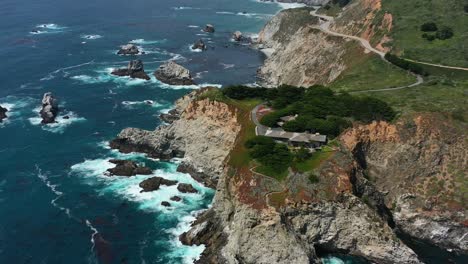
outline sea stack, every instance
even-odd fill
[[[0,124],[3,120],[3,119],[7,118],[6,112],[9,110],[1,106],[0,107]]]
[[[206,45],[202,39],[198,39],[200,40],[196,41],[192,47],[193,50],[202,50],[202,51],[207,49]]]
[[[243,36],[241,32],[239,31],[235,31],[232,36],[233,40],[237,41],[239,42],[243,40]]]
[[[174,180],[168,180],[161,177],[152,177],[140,182],[139,187],[141,187],[143,189],[139,192],[149,192],[158,190],[161,184],[162,185],[171,186],[177,184],[178,182]]]
[[[213,25],[211,24],[207,24],[203,30],[204,32],[213,33],[215,32],[215,29]]]
[[[121,46],[120,50],[116,53],[119,55],[136,55],[140,52],[137,46],[133,44],[127,44],[122,46]]]
[[[57,99],[53,96],[51,92],[48,92],[43,95],[42,104],[42,108],[40,112],[41,117],[42,119],[41,123],[43,124],[56,123],[55,119],[59,111]]]
[[[129,160],[124,160],[112,159],[108,162],[112,163],[117,165],[113,168],[108,169],[106,173],[107,176],[126,176],[128,177],[137,175],[150,175],[152,172],[151,168],[142,166],[139,166],[136,162]]]
[[[131,60],[128,65],[127,68],[117,69],[111,72],[111,74],[119,76],[128,76],[132,78],[137,78],[146,80],[150,80],[150,77],[144,72],[144,68],[143,63],[141,60]]]
[[[154,76],[159,80],[164,83],[172,85],[190,85],[194,84],[192,77],[189,70],[178,64],[172,61],[168,61],[160,66],[154,73]]]

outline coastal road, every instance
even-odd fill
[[[257,113],[260,108],[261,107],[265,105],[263,103],[256,106],[255,107],[251,112],[251,118],[252,122],[256,125],[256,135],[265,135],[268,128],[260,123],[258,119]]]
[[[331,24],[334,20],[334,17],[323,15],[315,14],[319,9],[314,9],[316,10],[310,12],[311,15],[320,18],[320,26],[308,26],[312,28],[318,29],[330,35],[353,39],[359,41],[362,46],[368,50],[378,55],[385,60],[384,58],[385,52],[375,49],[366,39],[351,35],[348,35],[332,31],[329,28]],[[424,62],[408,59],[402,58],[405,60],[415,63],[436,67],[450,69],[468,71],[468,68],[462,67],[449,66]],[[415,85],[404,87],[402,88],[414,87]]]

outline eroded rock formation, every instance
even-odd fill
[[[7,114],[8,109],[1,106],[0,107],[0,123],[3,122],[3,119],[7,118],[6,112]]]
[[[192,77],[189,70],[178,64],[172,61],[168,61],[160,66],[154,73],[155,77],[162,82],[167,84],[174,85],[190,85],[194,84]]]
[[[136,55],[140,52],[137,46],[133,44],[128,44],[121,46],[121,47],[117,53],[119,55]]]
[[[111,72],[111,74],[119,76],[128,76],[131,78],[135,78],[147,80],[150,80],[150,77],[145,73],[144,68],[143,62],[140,60],[131,60],[128,64],[127,68],[120,69],[116,69]]]
[[[40,111],[40,115],[42,119],[41,123],[43,124],[56,123],[55,119],[59,112],[58,101],[53,95],[51,92],[48,92],[43,95],[42,103],[42,107]]]
[[[149,167],[145,167],[139,166],[136,162],[129,160],[124,160],[112,159],[108,161],[110,162],[117,165],[116,166],[107,170],[108,175],[111,176],[115,175],[118,176],[134,176],[138,174],[143,175],[148,175],[152,173],[152,171]]]

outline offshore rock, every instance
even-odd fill
[[[128,160],[124,160],[112,159],[108,161],[110,162],[117,165],[116,166],[107,170],[110,176],[114,175],[119,176],[134,176],[138,174],[141,175],[148,175],[152,173],[152,170],[148,167],[140,167],[136,162]]]
[[[51,92],[48,92],[43,95],[42,104],[42,108],[40,111],[40,115],[42,119],[41,123],[43,124],[56,123],[55,119],[59,111],[58,104],[58,100],[53,96]]]
[[[7,118],[6,111],[7,113],[8,109],[1,106],[0,107],[0,124],[3,120],[3,119]]]
[[[203,51],[207,49],[206,45],[202,39],[198,39],[200,40],[196,41],[192,47],[193,50],[201,50]]]
[[[137,46],[133,44],[128,44],[121,46],[121,47],[117,53],[119,55],[135,55],[139,54],[139,50]]]
[[[232,37],[234,41],[238,41],[238,42],[243,40],[243,36],[241,32],[239,31],[235,31],[232,36]]]
[[[178,64],[172,61],[168,61],[160,66],[154,73],[155,77],[162,82],[167,84],[174,85],[193,85],[194,83],[191,75],[189,70]]]
[[[168,202],[166,201],[162,201],[164,202],[161,202],[161,205],[166,207],[170,207],[172,205]]]
[[[159,116],[161,120],[169,124],[171,124],[175,121],[179,119],[180,119],[180,114],[176,109],[172,109],[167,113],[160,114],[160,116]]]
[[[119,76],[128,76],[131,78],[137,78],[146,80],[150,80],[150,77],[144,72],[144,68],[143,63],[141,60],[131,60],[126,68],[121,69],[117,69],[111,72],[111,74]]]
[[[215,29],[213,25],[211,24],[207,24],[203,30],[204,32],[213,33],[215,32]]]
[[[158,190],[161,184],[162,185],[171,186],[177,184],[177,181],[169,180],[165,179],[161,177],[152,177],[148,179],[146,179],[139,184],[139,188],[140,186],[143,190],[140,191],[143,192],[149,192]]]
[[[198,193],[198,189],[197,191],[191,184],[181,183],[177,186],[177,188],[178,190],[183,193]]]
[[[297,3],[304,4],[310,6],[321,6],[325,5],[331,1],[332,0],[275,0],[277,1],[276,2],[285,3]],[[267,2],[275,2],[276,1],[271,0],[262,0],[260,1]]]

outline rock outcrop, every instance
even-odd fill
[[[136,162],[129,160],[122,160],[112,159],[108,161],[110,162],[117,165],[116,166],[107,170],[107,175],[110,176],[116,175],[117,176],[126,176],[128,177],[138,175],[136,174],[143,175],[148,175],[152,173],[152,170],[148,167],[143,167],[139,166]]]
[[[215,29],[213,25],[211,24],[207,24],[203,30],[204,32],[213,33],[215,32]]]
[[[143,190],[140,192],[149,192],[158,190],[161,184],[162,185],[171,186],[177,184],[177,181],[169,180],[165,179],[161,177],[152,177],[147,179],[146,179],[139,184],[139,188],[140,186]]]
[[[127,68],[118,69],[112,70],[111,74],[119,76],[128,76],[131,78],[135,78],[147,80],[150,80],[150,77],[145,73],[144,68],[143,62],[140,60],[131,60],[128,64]]]
[[[160,66],[154,73],[154,76],[159,80],[164,83],[172,85],[191,85],[196,83],[193,80],[189,70],[178,64],[172,61],[168,61]]]
[[[197,191],[191,184],[181,183],[179,184],[178,184],[177,188],[180,192],[185,193],[198,193],[198,189]]]
[[[55,119],[59,112],[58,101],[53,95],[51,92],[48,92],[43,95],[42,104],[42,108],[40,111],[40,115],[42,119],[41,123],[43,124],[56,123]]]
[[[348,67],[344,57],[349,48],[358,46],[358,44],[352,45],[342,38],[330,36],[313,27],[318,26],[318,18],[310,16],[311,8],[299,8],[294,9],[283,10],[267,23],[260,33],[257,45],[267,56],[263,66],[257,71],[258,81],[263,87],[275,87],[282,84],[307,87],[316,84],[328,84],[334,80]]]
[[[396,225],[406,233],[414,237],[425,240],[441,247],[468,253],[468,227],[466,219],[468,207],[464,191],[467,187],[468,149],[466,138],[467,125],[448,120],[440,114],[429,113],[416,115],[400,119],[396,124],[389,124],[385,122],[375,122],[369,125],[359,126],[349,130],[341,136],[341,140],[348,150],[352,152],[359,166],[365,169],[367,176],[380,193],[384,194],[384,201],[387,207],[391,208]]]
[[[237,110],[227,105],[227,104],[207,99],[199,100],[200,95],[208,90],[202,89],[191,93],[176,101],[175,112],[180,113],[179,119],[167,126],[162,126],[153,131],[149,131],[133,128],[124,129],[110,144],[110,146],[123,152],[143,152],[154,158],[166,160],[176,157],[184,158],[182,165],[198,172],[200,176],[200,181],[204,182],[207,186],[214,187],[223,170],[225,158],[234,145],[235,140],[240,129],[240,125],[237,120]]]
[[[1,106],[0,107],[0,123],[3,122],[3,119],[7,118],[6,112],[7,114],[8,109]]]
[[[239,31],[235,31],[232,35],[232,37],[234,41],[238,41],[238,42],[243,40],[243,36],[241,32]]]
[[[119,55],[136,55],[140,53],[140,52],[137,46],[133,44],[128,44],[121,46],[121,47],[117,53]]]
[[[206,45],[202,39],[197,40],[193,45],[192,48],[194,50],[199,50],[203,51],[207,49]]]

